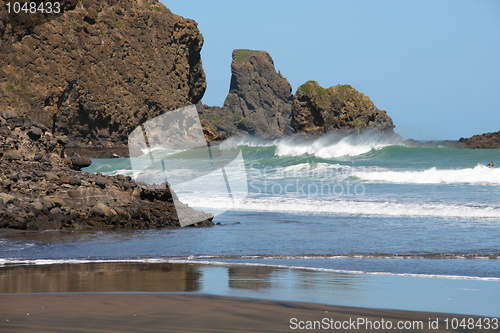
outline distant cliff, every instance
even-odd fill
[[[389,131],[392,132],[394,127],[392,120],[385,111],[379,110],[370,99],[369,97],[359,92],[349,85],[339,85],[331,87],[327,89],[323,88],[315,81],[308,81],[297,89],[294,99],[292,111],[293,123],[295,131],[299,133],[322,134],[335,129],[368,129],[383,132]]]
[[[201,118],[206,120],[215,128],[232,134],[239,131],[248,132],[266,138],[276,138],[293,132],[291,125],[291,109],[293,98],[291,85],[275,68],[271,56],[266,51],[240,50],[234,50],[232,56],[230,89],[222,108],[201,106],[199,110],[202,114]]]
[[[500,131],[496,132],[486,133],[479,135],[475,135],[469,138],[462,138],[458,141],[465,145],[465,147],[469,148],[492,149],[500,149]]]
[[[69,145],[88,146],[122,146],[126,143],[128,134],[137,126],[145,121],[170,110],[199,102],[205,91],[206,83],[200,57],[203,40],[195,22],[173,14],[162,4],[156,0],[84,0],[61,0],[61,14],[8,14],[2,0],[0,7],[0,111],[14,110],[25,116],[38,119],[56,135],[68,135]]]

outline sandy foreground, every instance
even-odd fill
[[[370,332],[493,332],[497,330],[478,330],[446,329],[446,317],[450,323],[457,318],[473,318],[456,315],[416,312],[341,307],[307,303],[287,302],[181,293],[40,293],[38,294],[0,294],[0,332],[7,332],[318,332],[337,331]],[[335,323],[349,329],[335,329]],[[397,324],[406,325],[404,329],[397,329]],[[313,321],[319,321],[315,330]]]

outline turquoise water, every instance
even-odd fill
[[[500,168],[490,168],[486,166],[491,160],[500,163],[500,150],[467,150],[463,149],[407,147],[400,143],[372,137],[338,139],[328,136],[312,141],[288,138],[271,141],[245,137],[221,144],[238,144],[244,161],[244,170],[227,171],[230,180],[245,181],[247,186],[235,188],[231,202],[221,193],[206,191],[216,186],[216,179],[207,179],[205,188],[185,187],[179,191],[180,198],[191,206],[217,214],[213,220],[222,225],[206,229],[187,228],[132,231],[48,232],[35,234],[3,236],[0,240],[0,264],[20,264],[102,260],[153,260],[201,263],[215,265],[260,265],[268,267],[305,268],[325,274],[329,272],[407,277],[424,277],[441,284],[448,280],[476,281],[480,296],[490,289],[498,293],[500,282]],[[112,175],[122,174],[138,177],[142,170],[134,170],[129,158],[95,160],[86,171]],[[490,305],[494,313],[500,313],[500,305]]]

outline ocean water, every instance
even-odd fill
[[[227,267],[238,265],[300,269],[328,273],[421,277],[439,280],[489,281],[494,299],[500,299],[500,167],[490,168],[486,166],[491,160],[500,163],[500,150],[471,150],[440,147],[409,147],[400,142],[370,135],[355,137],[339,137],[327,135],[318,139],[288,138],[273,140],[245,137],[231,139],[220,146],[237,144],[243,156],[244,168],[231,173],[231,177],[247,184],[233,191],[234,201],[216,192],[207,194],[207,189],[218,186],[207,179],[205,188],[185,187],[181,198],[194,208],[218,214],[213,220],[222,224],[211,228],[188,228],[170,229],[72,232],[15,233],[0,235],[0,265],[17,265],[114,261],[178,262]],[[135,176],[142,170],[133,170],[129,158],[95,159],[87,171],[111,175],[120,174]],[[500,314],[500,301],[495,310]]]

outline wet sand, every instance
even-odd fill
[[[376,283],[368,282],[375,277],[350,274],[339,274],[256,266],[220,266],[172,263],[116,262],[91,262],[83,264],[48,264],[0,266],[0,332],[318,332],[337,331],[332,320],[353,329],[340,331],[365,332],[386,332],[389,324],[392,332],[454,332],[446,329],[444,319],[449,318],[474,318],[467,315],[452,315],[450,311],[426,309],[386,310],[392,308],[398,309],[396,299],[403,299],[403,304],[420,303],[416,294],[439,294],[431,279],[417,280],[400,279],[404,288],[397,287],[397,280],[383,276],[377,277],[386,287],[382,288]],[[418,325],[418,329],[395,329],[400,320],[411,326]],[[305,329],[314,321],[320,321],[323,329]],[[345,298],[354,298],[354,305],[338,303]],[[444,281],[447,290],[451,289],[454,280]],[[472,296],[458,301],[477,303]],[[371,327],[357,320],[371,321]],[[468,286],[459,281],[458,287],[463,288]],[[428,326],[438,318],[437,326]],[[400,294],[395,297],[394,287]],[[281,287],[292,284],[291,289]],[[440,315],[436,311],[449,312]],[[481,332],[492,332],[496,330],[484,330]],[[372,303],[371,298],[380,300]]]
[[[372,320],[373,329],[363,325],[348,331],[359,332],[382,332],[387,330],[375,329],[375,325],[380,324],[384,320],[385,325],[392,325],[392,332],[455,332],[445,329],[444,318],[461,318],[465,317],[447,314],[354,308],[294,302],[286,302],[180,293],[43,293],[39,294],[0,294],[0,331],[5,332],[187,332],[315,332],[335,331],[335,329],[311,329],[303,330],[290,328],[300,321],[321,321],[325,320],[345,321]],[[411,321],[406,325],[423,325],[423,329],[394,329],[399,321]],[[429,318],[440,320],[438,329],[429,329]],[[466,332],[493,332],[493,330],[468,330]],[[299,320],[290,322],[291,318]]]

